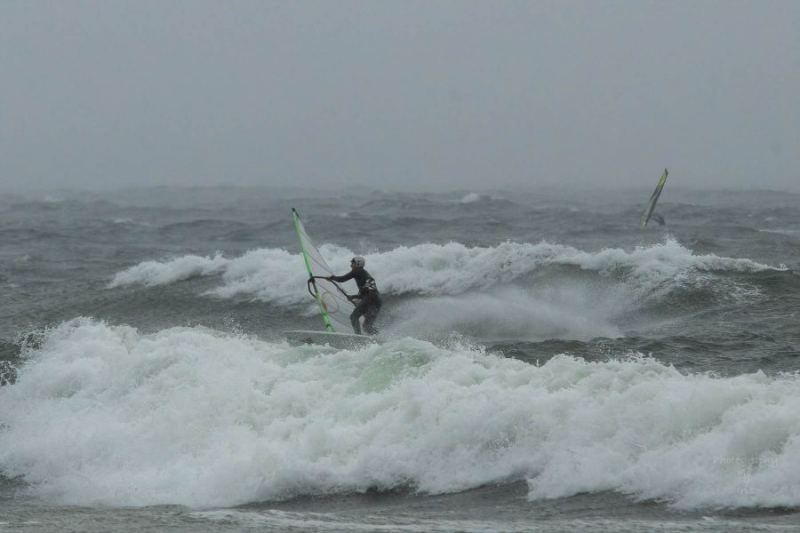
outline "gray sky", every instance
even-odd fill
[[[352,2],[64,1],[1,0],[0,5],[0,190],[53,186],[95,188],[141,185],[262,184],[328,186],[355,185],[394,189],[493,188],[560,184],[652,187],[664,166],[670,167],[672,183],[690,187],[754,187],[800,190],[800,1],[601,2],[387,1]]]

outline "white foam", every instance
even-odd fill
[[[606,277],[619,276],[641,293],[688,284],[708,284],[709,280],[698,274],[721,271],[752,272],[775,268],[751,260],[720,257],[712,254],[698,255],[669,237],[664,243],[628,250],[609,248],[594,252],[582,251],[573,247],[543,242],[538,244],[505,242],[493,247],[468,247],[459,243],[425,244],[366,254],[367,268],[377,281],[383,294],[456,295],[475,290],[484,290],[516,280],[548,266],[568,266],[595,272]],[[243,295],[281,304],[301,304],[307,302],[305,287],[306,275],[301,256],[281,249],[262,249],[249,252],[237,258],[187,256],[166,262],[145,262],[117,274],[109,286],[114,287],[133,284],[160,285],[200,275],[222,275],[223,284],[208,293],[225,298]],[[344,247],[326,244],[319,249],[333,269],[344,274],[354,252]]]
[[[800,229],[778,228],[772,229],[760,229],[757,231],[762,232],[771,233],[783,235],[792,236],[800,234]]]
[[[546,289],[499,288],[485,293],[472,293],[453,296],[437,296],[411,299],[386,307],[385,315],[381,320],[383,333],[435,339],[452,332],[460,332],[473,338],[498,341],[505,339],[538,341],[557,338],[587,340],[598,337],[620,337],[623,333],[614,322],[630,305],[631,295],[622,287],[593,287],[588,284],[565,284],[555,281]]]
[[[460,203],[465,204],[475,203],[481,201],[484,197],[479,194],[474,192],[470,192],[460,199]]]
[[[218,253],[213,257],[204,257],[193,255],[188,255],[164,262],[150,261],[143,262],[124,271],[117,273],[109,285],[110,288],[135,284],[141,284],[147,286],[158,286],[189,279],[193,277],[220,273],[230,262]]]
[[[769,377],[759,373],[729,378],[684,374],[651,359],[637,358],[594,363],[560,355],[539,367],[462,346],[443,348],[409,338],[350,352],[288,345],[194,328],[176,328],[145,336],[128,327],[114,327],[81,318],[50,331],[40,349],[30,352],[15,384],[0,388],[0,469],[6,476],[22,476],[36,495],[59,503],[128,505],[183,504],[198,507],[225,506],[297,495],[412,487],[428,493],[452,492],[511,479],[528,478],[531,498],[550,498],[590,491],[616,490],[640,498],[661,499],[681,507],[800,506],[800,376]]]
[[[125,225],[142,226],[146,227],[151,225],[150,223],[142,221],[138,221],[132,218],[128,217],[121,217],[119,218],[115,218],[112,220],[113,224],[120,225]]]

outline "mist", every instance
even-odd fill
[[[55,188],[102,190],[126,187],[220,185],[340,188],[349,187],[415,191],[509,187],[652,187],[663,168],[669,166],[671,183],[679,187],[800,190],[800,3],[788,1],[754,2],[267,2],[148,1],[82,2],[7,2],[0,3],[0,192]]]

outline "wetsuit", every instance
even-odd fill
[[[382,304],[378,290],[375,281],[364,268],[354,268],[349,273],[342,276],[331,276],[329,279],[339,283],[345,282],[351,279],[355,279],[359,292],[355,299],[356,306],[350,317],[352,326],[356,334],[361,334],[360,317],[364,315],[364,331],[368,334],[373,335],[377,333],[374,323]]]

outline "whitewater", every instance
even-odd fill
[[[506,242],[493,247],[468,247],[456,242],[444,244],[423,244],[364,255],[372,268],[382,273],[382,291],[391,294],[452,295],[511,282],[546,266],[562,266],[594,271],[604,276],[621,275],[634,282],[643,294],[666,283],[698,281],[686,275],[693,272],[720,271],[756,272],[766,270],[786,270],[785,266],[772,267],[749,260],[718,257],[713,254],[697,255],[667,235],[663,243],[627,251],[616,248],[608,248],[592,253],[565,246],[544,242],[536,244]],[[147,261],[117,273],[109,284],[109,288],[138,284],[146,286],[159,286],[200,276],[221,275],[223,284],[211,290],[207,294],[227,298],[242,294],[283,305],[307,303],[307,297],[296,289],[302,285],[308,275],[296,266],[303,263],[301,255],[280,249],[261,249],[251,251],[237,258],[227,259],[220,254],[203,257],[190,255],[164,261]],[[319,250],[334,270],[346,272],[354,251],[344,247],[326,244]]]
[[[26,355],[26,367],[14,386],[1,389],[0,413],[7,427],[0,437],[0,461],[9,475],[25,477],[38,495],[66,504],[136,506],[169,503],[205,508],[312,494],[401,488],[433,494],[461,491],[491,483],[526,479],[530,498],[558,498],[586,492],[616,490],[640,499],[662,500],[679,507],[792,506],[800,499],[800,375],[790,374],[769,377],[760,372],[726,379],[707,374],[687,375],[640,354],[594,363],[562,354],[536,366],[464,345],[441,347],[409,338],[348,352],[313,346],[296,347],[196,328],[174,328],[151,335],[86,319],[77,319],[48,332],[41,346]]]

